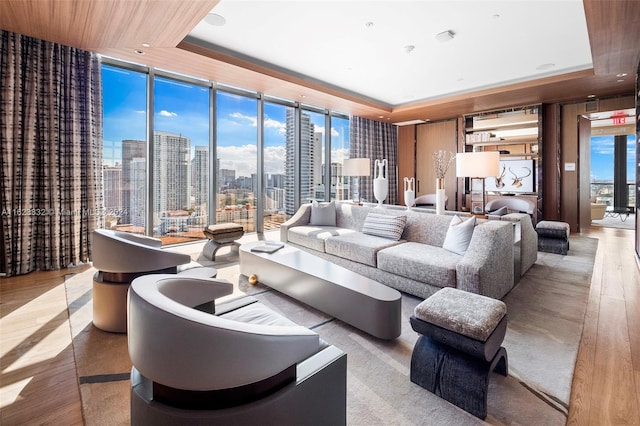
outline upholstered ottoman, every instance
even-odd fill
[[[506,377],[508,371],[507,350],[501,346],[507,327],[507,310],[504,302],[484,296],[447,287],[438,291],[417,306],[410,320],[413,329],[421,335],[417,341],[412,354],[410,373],[411,381],[476,416],[484,420],[487,414],[487,398],[489,375],[494,370]]]
[[[239,247],[234,242],[245,234],[242,226],[234,223],[223,223],[210,225],[204,228],[203,233],[209,240],[205,245],[203,249],[203,255],[209,259],[214,260],[216,252],[222,247],[231,245],[233,250],[237,252]]]
[[[570,224],[558,221],[541,221],[536,226],[536,231],[538,234],[538,250],[545,252],[566,255],[569,249]]]

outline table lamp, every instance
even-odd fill
[[[359,177],[366,176],[370,176],[371,172],[370,165],[370,158],[353,158],[351,159],[345,159],[343,163],[343,172],[344,176],[354,177],[353,186],[353,200],[356,204],[360,202],[359,193]]]
[[[475,151],[473,152],[458,153],[456,156],[456,177],[466,177],[470,178],[471,197],[471,212],[475,214],[480,214],[484,213],[485,177],[497,176],[499,174],[500,160],[500,155],[498,151]]]

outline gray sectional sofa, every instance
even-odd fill
[[[326,259],[396,289],[425,299],[442,287],[453,287],[498,299],[504,297],[515,284],[514,275],[514,224],[507,221],[483,221],[474,227],[466,252],[459,254],[443,248],[451,221],[456,219],[451,215],[437,215],[425,212],[361,206],[345,203],[335,203],[335,223],[312,224],[312,204],[302,205],[295,215],[280,227],[282,241]],[[363,233],[363,226],[370,213],[392,216],[406,216],[406,221],[399,240]]]

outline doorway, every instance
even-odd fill
[[[591,121],[590,154],[590,190],[591,212],[591,226],[598,226],[628,229],[635,229],[636,165],[635,109],[628,109],[595,113],[588,116]]]

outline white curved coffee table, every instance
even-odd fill
[[[259,241],[242,244],[240,248],[240,273],[247,276],[257,275],[259,282],[341,320],[374,336],[383,339],[395,339],[401,334],[401,294],[396,290],[307,252],[286,244],[276,252],[269,254],[250,251],[253,247],[263,243]]]

